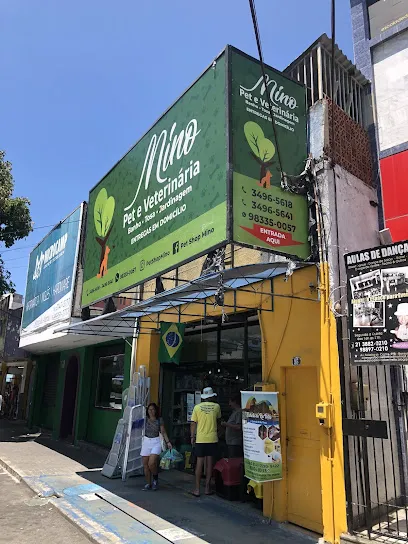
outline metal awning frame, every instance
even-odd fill
[[[124,309],[65,327],[55,331],[78,335],[105,336],[121,338],[135,338],[142,334],[152,334],[159,333],[161,314],[170,310],[177,310],[179,323],[183,317],[205,320],[216,316],[207,316],[207,305],[218,306],[223,315],[225,309],[239,312],[259,310],[269,312],[273,311],[273,298],[277,297],[319,302],[319,298],[313,299],[296,295],[285,295],[273,293],[273,278],[284,274],[289,275],[292,271],[290,266],[294,263],[280,262],[276,263],[254,264],[228,269],[206,275],[191,281],[183,280],[184,284],[163,292],[143,301],[138,302]],[[237,292],[252,293],[271,298],[270,308],[257,308],[237,304]],[[209,302],[221,288],[225,297],[229,293],[233,293],[233,304],[227,304],[219,305],[215,302]],[[272,282],[270,291],[258,291],[255,285],[268,280]],[[195,303],[204,307],[204,312],[198,313],[188,313],[188,308]],[[143,327],[140,322],[140,318],[148,318],[154,327]],[[312,265],[297,263],[295,270],[303,267]]]

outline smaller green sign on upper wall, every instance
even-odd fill
[[[304,87],[271,68],[266,66],[266,88],[259,62],[231,47],[231,119],[233,178],[233,238],[235,242],[267,249],[305,259],[311,254],[308,239],[308,211],[305,197],[289,193],[281,189],[281,174],[269,105],[271,103],[283,170],[287,175],[298,175],[303,171],[307,155],[306,124],[306,93]]]

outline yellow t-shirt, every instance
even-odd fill
[[[202,402],[194,407],[192,415],[192,421],[197,423],[196,443],[218,443],[217,424],[217,420],[221,418],[221,410],[219,404],[212,402]]]

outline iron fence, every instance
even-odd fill
[[[407,468],[408,394],[408,380],[405,366],[350,366],[344,357],[345,364],[340,366],[342,370],[344,447],[348,528],[350,533],[366,536],[370,539],[390,542],[408,541]],[[343,347],[347,352],[347,344],[343,342]]]

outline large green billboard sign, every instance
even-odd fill
[[[278,72],[269,68],[266,69],[266,87],[261,72],[260,65],[250,58],[234,50],[231,53],[231,122],[233,163],[233,238],[235,242],[272,250],[306,259],[309,255],[308,232],[308,212],[305,198],[282,190],[280,168],[288,175],[298,175],[303,171],[307,155],[306,140],[306,100],[304,87],[290,80]],[[270,111],[271,104],[282,165],[279,164],[277,149]]]
[[[261,72],[258,62],[230,47],[224,51],[204,73],[90,192],[82,304],[86,306],[160,274],[228,242],[268,248],[303,258],[308,256],[306,206],[304,199],[284,192],[278,187],[280,181],[279,168],[275,156],[271,122],[263,112],[268,101],[260,83]],[[280,105],[278,113],[274,113],[285,172],[297,174],[301,173],[306,154],[305,88],[268,68],[268,91]],[[252,209],[252,201],[262,206]],[[277,87],[272,94],[272,79]],[[270,180],[261,187],[262,179]],[[254,99],[242,93],[252,94]]]

